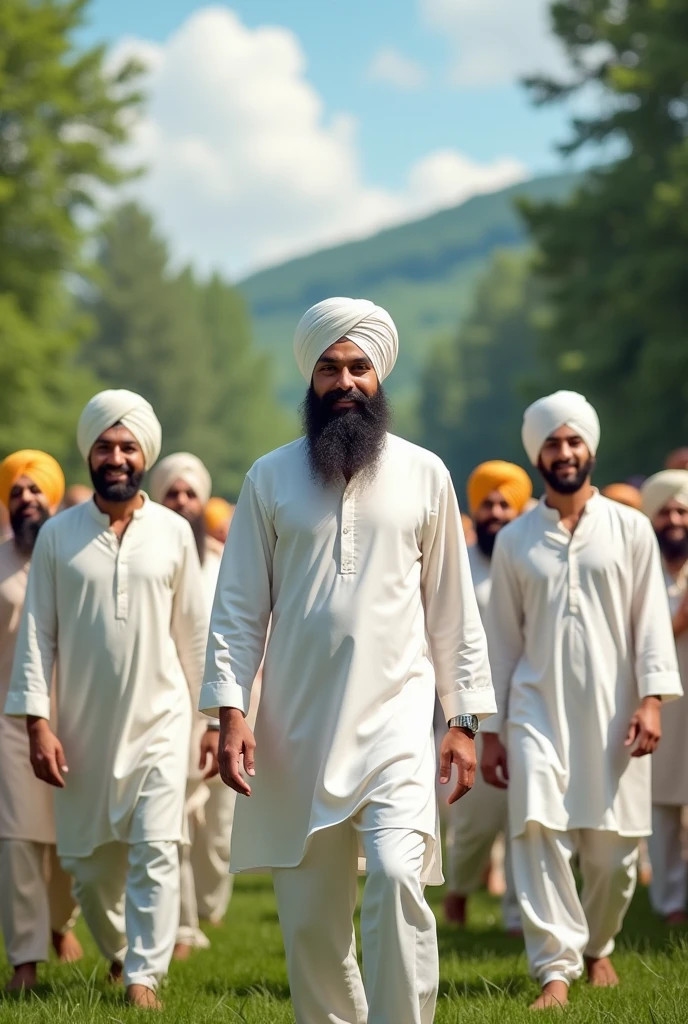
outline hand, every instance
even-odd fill
[[[34,773],[38,779],[58,788],[65,788],[65,781],[62,775],[67,773],[68,769],[62,745],[51,729],[47,720],[29,716],[27,720],[27,729],[30,746],[30,760]]]
[[[207,729],[201,739],[199,767],[203,772],[203,779],[206,780],[215,777],[219,772],[218,752],[219,742],[219,731],[215,729]]]
[[[238,708],[220,708],[219,765],[220,774],[224,783],[241,795],[251,796],[251,789],[240,773],[240,766],[242,758],[245,772],[250,776],[255,775],[255,767],[254,756],[256,744],[253,734],[246,722],[243,714]]]
[[[443,739],[440,752],[440,769],[439,780],[442,785],[450,782],[452,762],[457,765],[457,784],[448,799],[450,805],[465,795],[473,786],[475,778],[476,763],[475,740],[468,730],[454,727],[449,729]]]
[[[633,747],[630,757],[642,757],[655,751],[661,738],[661,700],[657,697],[645,697],[631,720],[624,747]]]
[[[484,780],[489,784],[500,789],[507,789],[509,777],[507,751],[497,734],[485,733],[483,737],[481,768]]]

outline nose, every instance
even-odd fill
[[[116,446],[111,452],[109,458],[110,464],[116,467],[123,467],[126,463],[126,459],[124,454],[119,446]]]
[[[559,456],[561,460],[566,461],[570,461],[573,457],[573,451],[568,441],[564,441],[561,443]]]
[[[337,387],[345,391],[351,391],[355,386],[354,379],[350,372],[348,367],[343,367],[339,375],[337,383]]]

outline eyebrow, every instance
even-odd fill
[[[327,364],[331,363],[335,364],[352,363],[361,363],[372,367],[372,363],[364,354],[351,359],[341,355],[337,354],[333,356],[324,356],[319,358],[316,364]]]

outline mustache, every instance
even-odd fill
[[[346,390],[338,388],[326,393],[320,400],[323,406],[328,409],[332,408],[336,402],[344,400],[364,404],[368,403],[371,400],[366,396],[357,388],[353,388]]]

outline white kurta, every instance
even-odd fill
[[[658,749],[653,756],[652,794],[654,803],[665,805],[688,805],[688,698],[685,697],[662,714],[662,738]],[[688,590],[688,562],[676,580],[665,569],[664,576],[672,615],[676,613]],[[688,685],[688,631],[675,638],[679,670],[684,690]]]
[[[491,560],[483,554],[478,545],[474,544],[468,550],[469,561],[476,599],[481,618],[484,619],[488,606],[491,588]]]
[[[447,717],[466,712],[486,716],[495,710],[485,638],[477,608],[456,497],[446,467],[430,453],[391,435],[373,483],[324,488],[312,479],[303,438],[260,459],[247,476],[232,523],[214,605],[201,708],[214,715],[221,705],[249,709],[251,687],[262,658],[270,616],[273,622],[265,658],[262,696],[256,724],[256,771],[250,799],[238,799],[230,862],[233,871],[299,865],[310,834],[348,819],[370,801],[378,805],[377,826],[411,828],[436,839],[435,758],[432,728],[435,685]],[[439,857],[430,880],[440,880]],[[428,864],[438,850],[430,840]]]
[[[605,829],[627,836],[649,835],[651,828],[650,757],[631,758],[624,742],[631,717],[644,696],[676,697],[682,693],[657,542],[648,519],[640,513],[596,494],[590,500],[572,536],[560,522],[558,512],[543,502],[499,532],[492,561],[492,589],[487,619],[489,646],[499,714],[484,724],[484,732],[499,732],[506,719],[509,766],[509,817],[512,836],[522,834],[529,819],[554,830]]]
[[[6,713],[49,718],[52,665],[57,664],[57,711],[60,737],[69,769],[65,788],[54,791],[59,855],[86,857],[97,847],[114,840],[132,843],[181,839],[192,707],[200,681],[207,623],[199,561],[191,528],[181,516],[145,498],[120,542],[93,500],[59,514],[43,526],[34,550]]]

